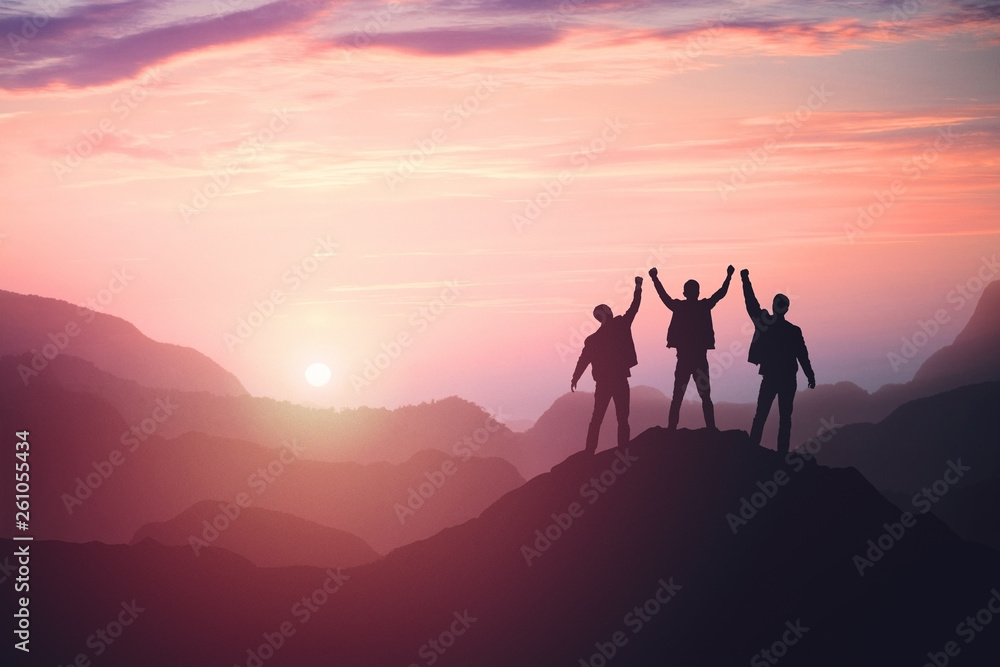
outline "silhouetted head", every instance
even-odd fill
[[[694,279],[688,281],[684,284],[683,291],[684,296],[689,299],[698,299],[700,292],[700,284]]]
[[[613,314],[611,308],[605,304],[600,304],[593,309],[593,317],[603,324],[613,318]]]
[[[780,293],[774,296],[772,304],[772,310],[775,315],[780,315],[782,316],[786,314],[789,308],[790,302],[788,297]]]

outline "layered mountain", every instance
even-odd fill
[[[264,397],[240,396],[219,396],[205,392],[191,392],[153,388],[117,377],[82,359],[64,355],[56,358],[31,384],[87,393],[105,399],[133,427],[168,438],[193,431],[275,447],[292,437],[298,440],[307,457],[315,460],[401,463],[424,449],[435,448],[453,455],[501,456],[518,466],[525,454],[518,438],[492,415],[475,404],[456,397],[391,410],[378,408],[318,409]],[[0,382],[14,391],[24,385],[17,377],[17,366],[31,363],[29,354],[0,359]],[[173,406],[167,415],[161,407],[165,402]]]
[[[239,396],[248,394],[236,377],[194,349],[154,341],[143,334],[131,323],[84,306],[77,306],[61,300],[0,290],[0,355],[25,355],[15,370],[25,385],[35,381],[46,372],[50,363],[62,356],[71,356],[86,360],[113,375],[145,386],[181,391],[206,392],[220,396]]]
[[[926,396],[957,387],[1000,379],[1000,281],[988,284],[983,291],[970,320],[953,342],[932,354],[918,369],[911,382],[904,386],[904,391],[912,392],[918,396]],[[879,391],[893,392],[891,385]],[[924,326],[933,331],[925,321]]]
[[[76,541],[128,542],[143,524],[170,519],[202,500],[234,501],[240,493],[249,495],[254,506],[284,512],[357,535],[379,553],[430,536],[444,528],[472,518],[492,502],[525,481],[511,464],[501,459],[473,456],[471,452],[421,451],[399,464],[328,463],[309,459],[304,445],[293,436],[271,447],[194,432],[163,439],[157,430],[176,408],[169,398],[155,401],[147,421],[130,426],[109,403],[95,395],[34,383],[24,387],[4,373],[0,385],[0,426],[6,432],[29,431],[31,445],[32,511],[41,518],[32,527],[37,538]],[[0,493],[12,497],[14,480],[13,475],[0,477]],[[3,514],[2,525],[5,535],[13,534],[13,513]]]
[[[110,403],[132,428],[155,429],[156,435],[169,438],[192,431],[274,447],[294,437],[313,460],[402,463],[421,450],[433,448],[451,454],[502,457],[516,466],[526,479],[544,471],[582,447],[593,404],[593,394],[582,392],[561,396],[524,434],[514,434],[480,407],[456,397],[395,410],[361,408],[350,410],[318,409],[247,395],[233,377],[193,350],[152,342],[123,320],[51,299],[0,292],[0,311],[9,316],[0,320],[0,354],[21,354],[0,360],[0,374],[14,385],[49,384],[98,396]],[[1000,285],[988,284],[967,326],[950,345],[930,356],[910,383],[886,386],[872,394],[847,381],[797,393],[792,439],[794,445],[828,431],[833,425],[879,421],[905,402],[975,382],[1000,379]],[[632,388],[632,433],[665,423],[670,400],[654,387]],[[721,429],[749,429],[755,406],[750,404],[716,403],[716,420]],[[687,401],[681,411],[681,427],[697,428],[703,424],[699,403]],[[601,448],[614,445],[615,419],[610,409],[601,432]],[[776,440],[777,406],[766,424],[763,441],[766,447]],[[66,343],[53,360],[38,359],[34,352],[59,343]],[[166,420],[153,419],[164,400],[177,406]],[[80,331],[74,337],[64,333],[70,322]],[[34,375],[33,361],[45,367]],[[216,378],[210,382],[192,378]]]
[[[768,664],[821,666],[923,664],[934,656],[961,656],[962,664],[985,665],[1000,652],[1000,635],[987,626],[969,624],[999,595],[1000,557],[989,549],[959,539],[935,516],[905,514],[882,497],[856,470],[824,468],[809,460],[749,446],[745,433],[653,429],[640,435],[627,449],[575,457],[507,494],[473,520],[396,550],[377,562],[350,570],[307,568],[259,569],[227,551],[162,546],[148,540],[133,546],[33,543],[32,623],[37,627],[37,658],[52,664],[70,664],[79,653],[108,665],[342,665],[349,666],[432,665],[551,667],[555,665],[706,665]],[[131,622],[108,643],[95,633],[121,617]]]
[[[222,548],[243,556],[258,567],[284,567],[302,565],[326,568],[353,567],[377,560],[378,554],[360,538],[345,531],[337,530],[285,513],[253,507],[248,495],[225,501],[202,501],[168,521],[146,524],[137,531],[131,543],[135,544],[147,538],[168,546],[188,546],[197,554],[203,549]]]
[[[816,455],[825,465],[856,468],[886,496],[905,510],[915,513],[931,512],[943,519],[960,535],[1000,549],[1000,390],[1000,381],[963,387],[905,404],[877,424],[854,424],[843,427],[831,434]]]

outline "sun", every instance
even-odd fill
[[[315,387],[320,387],[325,385],[331,380],[331,370],[327,365],[320,362],[316,362],[308,366],[305,372],[305,377],[308,383]]]

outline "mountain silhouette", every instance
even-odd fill
[[[920,665],[955,640],[964,665],[985,665],[1000,652],[1000,635],[988,628],[964,644],[955,624],[986,606],[1000,577],[1000,556],[985,547],[962,541],[932,514],[909,521],[855,470],[790,463],[772,451],[749,446],[746,433],[650,429],[624,449],[573,458],[503,496],[477,518],[401,548],[374,563],[341,572],[306,567],[261,569],[222,549],[196,556],[187,547],[165,547],[148,540],[133,546],[36,542],[32,604],[39,628],[59,628],[58,636],[39,636],[38,659],[67,665],[102,623],[133,602],[145,611],[101,657],[101,665],[310,665],[379,666],[418,664],[539,667],[597,664],[632,666],[766,664],[762,650],[780,651],[782,665]]]
[[[162,438],[158,432],[134,431],[108,402],[96,396],[42,383],[19,387],[0,384],[0,425],[10,433],[28,429],[33,443],[31,468],[45,471],[32,478],[32,509],[47,519],[36,524],[36,538],[80,541],[129,542],[143,524],[169,520],[198,502],[213,499],[233,501],[239,493],[249,493],[255,506],[284,512],[357,535],[380,554],[472,518],[492,502],[524,481],[515,468],[504,459],[456,455],[437,450],[420,451],[401,463],[332,463],[308,459],[305,448],[295,437],[266,447],[248,442],[191,432],[172,438]],[[0,476],[0,492],[13,496],[14,476]],[[5,513],[0,523],[6,535],[13,534],[14,513]]]
[[[917,394],[913,397],[930,395],[962,386],[1000,379],[1000,280],[987,285],[983,291],[968,323],[951,343],[933,353],[920,365],[911,382],[904,386],[906,391]],[[894,389],[891,385],[885,389],[891,394]],[[925,320],[926,327],[933,329]]]
[[[45,372],[32,381],[33,385],[52,386],[99,396],[111,404],[130,426],[138,426],[150,418],[160,401],[167,399],[177,406],[166,419],[155,424],[157,435],[170,438],[192,431],[274,447],[284,440],[296,437],[304,448],[305,456],[314,460],[402,463],[423,449],[435,448],[452,454],[484,456],[502,456],[518,466],[526,453],[518,438],[488,412],[471,402],[455,397],[393,409],[359,407],[353,409],[313,408],[264,397],[214,395],[207,392],[186,392],[147,387],[115,376],[82,359],[61,355],[51,362]],[[17,376],[17,364],[30,363],[29,354],[0,359],[0,385],[13,392],[22,391],[24,386]]]
[[[997,446],[1000,429],[1000,381],[963,387],[905,404],[877,424],[853,424],[837,430],[815,455],[823,464],[838,467],[854,467],[903,510],[915,513],[932,512],[945,521],[960,535],[1000,550],[1000,450]]]
[[[479,431],[474,456],[505,457],[526,479],[540,474],[582,447],[594,396],[584,392],[559,396],[528,431],[513,434],[506,426],[496,426],[484,409],[457,397],[392,410],[365,408],[350,410],[319,409],[247,395],[235,378],[192,349],[150,341],[130,324],[115,317],[91,312],[91,322],[84,322],[85,311],[61,301],[0,291],[0,349],[0,354],[18,354],[0,360],[0,375],[12,391],[25,386],[17,371],[19,365],[30,367],[35,351],[72,320],[80,326],[80,334],[36,376],[28,377],[31,384],[53,383],[63,388],[90,393],[106,399],[132,428],[146,420],[166,393],[181,407],[156,427],[156,435],[170,438],[192,431],[274,447],[287,437],[297,438],[315,460],[402,463],[419,451],[434,448],[452,454],[469,450],[468,441]],[[797,395],[792,430],[793,448],[834,424],[877,422],[908,401],[972,383],[1000,379],[1000,282],[986,286],[968,323],[951,344],[930,355],[909,383],[887,385],[872,394],[848,381],[820,387]],[[634,433],[665,423],[670,401],[658,388],[632,387],[632,429]],[[716,421],[721,429],[746,429],[753,418],[753,404],[715,402]],[[697,427],[700,412],[695,402],[681,409],[681,427]],[[774,442],[778,420],[769,420],[764,432],[764,443]],[[602,427],[599,448],[614,446],[614,433]]]
[[[357,536],[284,513],[250,506],[240,506],[231,499],[226,501],[201,501],[169,521],[147,524],[139,529],[132,540],[132,544],[151,539],[168,546],[186,546],[198,553],[207,548],[223,548],[243,556],[259,567],[284,567],[296,565],[307,565],[317,567],[348,568],[372,562],[378,558],[378,554]]]
[[[203,391],[222,396],[237,396],[248,394],[236,377],[196,350],[182,346],[156,342],[142,334],[134,325],[117,317],[55,299],[0,290],[0,356],[25,354],[26,358],[14,372],[29,384],[45,373],[52,360],[66,355],[81,358],[114,375],[150,387],[189,391]]]
[[[57,356],[31,384],[48,384],[96,395],[106,399],[124,417],[129,427],[143,423],[166,395],[180,407],[167,420],[156,424],[156,435],[170,438],[192,431],[274,447],[289,437],[298,439],[312,460],[403,463],[417,452],[433,448],[452,454],[471,451],[474,456],[502,457],[514,465],[523,477],[530,478],[547,470],[582,447],[594,397],[587,392],[568,393],[556,399],[547,411],[525,433],[515,433],[496,423],[484,409],[457,397],[392,410],[364,408],[346,410],[318,409],[249,395],[223,396],[204,391],[170,391],[116,374],[68,353]],[[907,401],[955,388],[961,383],[1000,380],[1000,284],[990,284],[984,291],[966,327],[951,344],[931,355],[910,383],[885,386],[872,394],[849,382],[824,385],[797,395],[792,430],[793,448],[838,424],[878,422]],[[630,422],[634,433],[665,423],[670,401],[658,388],[633,386]],[[721,429],[747,429],[753,417],[754,404],[715,402],[716,421]],[[31,353],[0,359],[0,373],[12,392],[24,387],[16,371],[18,364],[31,364]],[[700,411],[694,402],[681,410],[681,427],[700,426]],[[613,430],[603,427],[599,441],[601,449],[615,444]],[[777,420],[769,420],[764,432],[764,443],[775,442]],[[33,297],[22,297],[34,305],[50,302],[71,308],[70,304]],[[8,300],[18,304],[20,295],[5,293]],[[118,326],[131,328],[119,319],[108,318]],[[477,437],[474,448],[469,446],[473,435]],[[104,356],[116,356],[112,348]]]

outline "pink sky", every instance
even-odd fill
[[[998,181],[1000,10],[946,2],[888,3],[866,11],[800,2],[659,3],[558,2],[229,2],[62,3],[51,17],[25,6],[0,15],[2,33],[33,36],[0,44],[0,205],[0,288],[83,303],[96,296],[122,268],[135,278],[102,309],[132,322],[151,338],[197,348],[237,375],[252,394],[328,406],[397,405],[459,395],[514,417],[534,418],[568,387],[581,328],[590,324],[592,306],[605,301],[619,314],[629,303],[623,285],[655,263],[669,292],[679,297],[684,280],[696,278],[706,296],[718,287],[728,263],[749,268],[762,301],[781,290],[793,300],[788,318],[803,328],[820,384],[849,379],[868,389],[909,379],[922,359],[953,339],[972,313],[978,273],[991,281],[1000,274],[989,261],[1000,252]],[[640,360],[632,383],[669,389],[674,355],[662,346],[669,317],[648,281],[634,331]],[[726,370],[720,348],[717,399],[753,401],[756,370],[741,356]],[[739,280],[714,313],[719,348],[746,343]],[[893,370],[887,357],[942,307],[950,319],[911,362]],[[238,346],[225,338],[277,289],[282,300]],[[365,387],[350,380],[402,335],[408,345]],[[317,360],[333,367],[333,382],[319,390],[305,384],[303,368]],[[859,229],[859,206],[874,213]],[[36,33],[24,27],[34,10]]]

